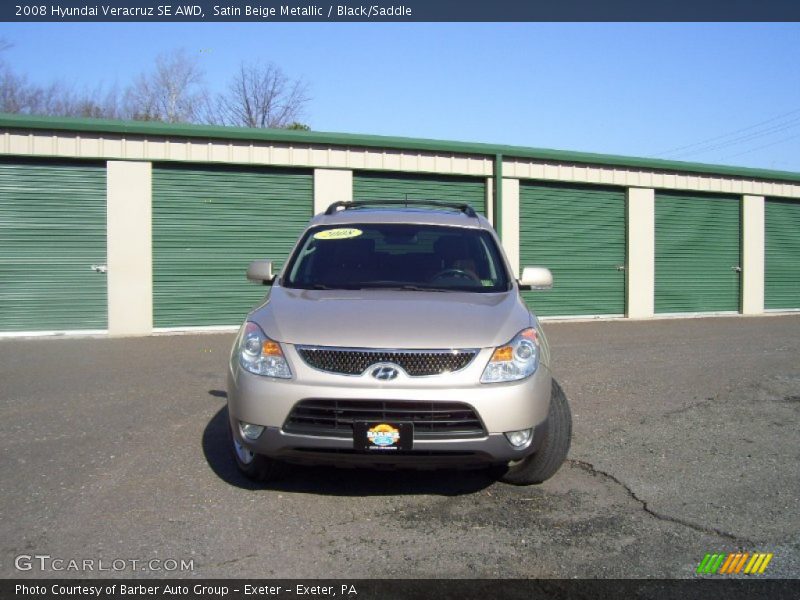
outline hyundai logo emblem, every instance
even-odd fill
[[[387,381],[395,379],[399,374],[398,370],[392,367],[388,366],[380,366],[371,371],[371,376],[374,378],[380,380]]]

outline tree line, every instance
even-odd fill
[[[127,86],[78,91],[64,82],[56,81],[46,84],[33,83],[25,74],[18,73],[2,54],[12,46],[9,42],[0,39],[0,112],[35,115],[96,118],[235,126],[254,128],[276,128],[309,129],[301,120],[309,100],[307,84],[300,79],[294,79],[285,74],[281,68],[272,62],[241,62],[230,77],[227,86],[223,91],[215,93],[206,86],[205,75],[197,56],[180,49],[158,55],[152,67],[138,75]]]

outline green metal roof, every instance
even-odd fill
[[[276,129],[260,129],[148,122],[32,116],[0,113],[0,128],[123,134],[149,136],[278,142],[289,142],[353,147],[362,147],[484,155],[490,157],[500,154],[508,158],[522,158],[594,165],[602,165],[675,172],[732,176],[742,178],[789,182],[800,182],[800,173],[731,166],[676,161],[514,146],[398,137]]]

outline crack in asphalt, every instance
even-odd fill
[[[719,536],[733,541],[741,545],[755,546],[755,542],[748,539],[717,528],[696,523],[683,519],[660,513],[649,507],[648,502],[642,499],[626,484],[610,473],[597,469],[591,463],[575,459],[567,459],[567,462],[574,468],[580,469],[594,476],[601,476],[610,480],[623,488],[629,497],[641,505],[643,511],[654,518],[658,520],[672,523],[686,527],[698,532]]]
[[[679,408],[664,412],[662,416],[671,416],[687,412],[696,408],[704,408],[711,404],[712,404],[722,399],[718,396],[713,396],[691,403]]]
[[[231,565],[237,563],[241,561],[250,558],[256,558],[258,554],[252,553],[240,557],[227,560],[220,562],[214,563],[206,566],[213,567],[221,567]]]

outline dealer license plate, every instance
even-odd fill
[[[411,451],[413,444],[413,423],[407,422],[354,422],[354,448],[359,451],[374,452]]]

